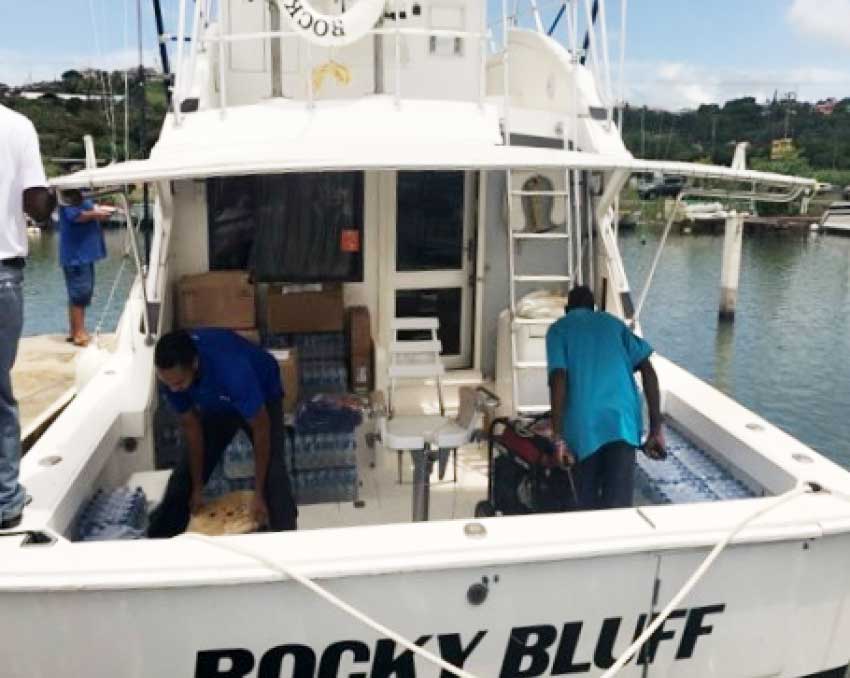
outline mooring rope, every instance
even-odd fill
[[[830,491],[811,483],[804,483],[776,497],[772,502],[760,507],[738,523],[716,544],[708,555],[655,619],[633,643],[622,653],[614,664],[600,678],[614,678],[646,641],[650,638],[705,575],[719,556],[739,532],[756,519],[805,494],[812,493],[827,493],[850,503],[850,495]],[[287,577],[307,588],[334,606],[381,634],[395,641],[407,649],[459,678],[478,678],[477,676],[444,660],[385,626],[317,584],[312,580],[285,564],[273,561],[260,554],[197,533],[185,533],[182,537],[201,542],[250,559],[283,577]]]

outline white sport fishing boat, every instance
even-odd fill
[[[461,383],[496,389],[507,416],[548,409],[541,342],[551,318],[520,303],[527,293],[581,282],[593,286],[600,306],[629,322],[638,321],[612,226],[616,197],[633,172],[661,172],[689,177],[688,194],[719,199],[793,200],[813,185],[807,180],[729,168],[634,159],[622,144],[609,75],[605,2],[568,2],[558,16],[543,16],[532,1],[519,22],[504,9],[489,27],[485,0],[220,0],[180,1],[173,107],[149,159],[90,169],[52,181],[56,187],[112,191],[147,182],[156,193],[150,258],[140,268],[118,328],[116,346],[22,461],[22,478],[32,498],[20,527],[0,534],[0,641],[4,678],[75,677],[317,678],[611,676],[842,677],[850,659],[850,474],[665,358],[654,357],[673,449],[664,463],[641,462],[634,509],[476,518],[488,484],[482,447],[474,443],[460,448],[456,482],[430,478],[430,507],[421,503],[428,465],[417,464],[418,485],[397,482],[396,452],[371,443],[372,418],[358,431],[358,500],[302,505],[298,531],[209,538],[190,534],[167,540],[78,540],[81,514],[95,492],[142,486],[156,504],[169,471],[161,468],[157,426],[162,417],[152,360],[154,339],[175,327],[175,287],[180,277],[226,266],[237,232],[217,229],[218,210],[250,210],[282,247],[303,218],[322,236],[325,218],[345,212],[363,248],[343,282],[345,305],[367,306],[371,315],[377,391],[385,390],[399,316],[437,312],[448,392]],[[334,200],[302,204],[326,188]],[[411,494],[419,498],[417,519],[411,520]]]

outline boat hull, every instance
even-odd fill
[[[266,577],[266,581],[102,589],[61,587],[51,590],[0,593],[0,637],[6,649],[3,674],[6,678],[148,676],[342,678],[436,677],[441,670],[370,629],[294,581]],[[482,678],[532,678],[550,675],[600,675],[677,591],[708,551],[695,548],[420,571],[368,573],[320,579],[319,583],[350,604],[432,652]],[[810,676],[846,665],[850,638],[845,599],[848,588],[842,565],[850,540],[844,536],[816,540],[800,539],[730,546],[697,589],[676,610],[620,676]],[[564,535],[568,538],[570,519],[563,517]]]

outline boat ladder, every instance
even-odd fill
[[[522,375],[543,373],[545,380],[546,360],[532,360],[520,355],[520,335],[525,336],[532,332],[543,332],[555,321],[550,318],[521,317],[518,313],[519,293],[535,283],[561,289],[564,293],[573,279],[573,241],[571,234],[573,204],[571,187],[577,179],[569,169],[564,170],[564,188],[530,189],[529,184],[535,183],[523,177],[535,174],[506,169],[506,181],[508,246],[511,371],[513,414],[518,416],[543,413],[550,409],[548,398],[541,402],[523,402]],[[532,262],[539,258],[540,248],[549,245],[565,246],[568,271],[545,272],[531,270]],[[549,222],[549,214],[557,201],[563,201],[564,224],[552,224],[548,230],[533,230],[540,224],[529,218],[536,210],[545,209],[545,221]],[[522,219],[518,224],[514,214],[517,202]],[[517,180],[523,182],[517,187]]]

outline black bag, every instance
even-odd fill
[[[537,513],[570,511],[577,509],[577,499],[570,471],[555,464],[553,444],[549,438],[535,433],[526,422],[506,419],[496,419],[491,427],[489,439],[490,483],[489,501],[480,503],[475,515],[519,515]],[[498,434],[494,433],[498,428],[502,431]]]

